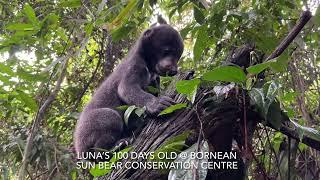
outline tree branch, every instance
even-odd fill
[[[300,32],[307,22],[311,19],[312,15],[310,11],[305,11],[301,14],[300,18],[296,24],[289,33],[282,41],[273,52],[271,55],[267,57],[266,61],[273,59],[281,55],[283,52],[295,38]]]
[[[41,122],[44,116],[47,109],[49,108],[51,104],[55,99],[61,87],[61,85],[65,76],[69,58],[66,58],[61,67],[61,72],[60,77],[59,77],[53,90],[38,111],[34,120],[29,136],[28,136],[26,145],[23,156],[22,164],[19,171],[19,180],[25,179],[25,174],[27,167],[29,163],[29,157],[31,152],[33,140],[35,135],[39,128]]]

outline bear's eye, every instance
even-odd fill
[[[164,55],[168,55],[172,53],[172,49],[171,49],[168,47],[167,47],[163,49],[163,53]]]

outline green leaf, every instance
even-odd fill
[[[13,23],[8,25],[7,25],[6,29],[9,30],[14,30],[27,31],[31,31],[35,29],[33,25],[32,24],[20,23]]]
[[[289,59],[287,53],[284,53],[278,57],[275,58],[259,64],[252,66],[251,66],[246,69],[249,73],[254,74],[258,74],[264,70],[268,68],[270,68],[275,72],[282,72],[285,70],[286,70]]]
[[[276,63],[276,59],[272,59],[274,60],[270,60],[253,66],[251,66],[246,69],[248,73],[253,74],[258,74],[264,70],[268,68],[269,68],[272,63]]]
[[[194,103],[195,98],[197,91],[199,83],[200,85],[201,80],[197,79],[194,79],[190,80],[182,80],[177,82],[176,85],[177,92],[187,95],[188,100]]]
[[[207,168],[201,168],[203,167],[199,164],[207,163],[209,159],[206,157],[199,159],[190,157],[192,152],[208,153],[209,151],[209,146],[207,142],[203,140],[200,144],[200,149],[201,150],[197,151],[198,147],[197,143],[192,146],[186,150],[179,154],[175,161],[176,163],[189,164],[198,164],[198,168],[196,169],[191,168],[189,169],[183,169],[185,168],[179,169],[174,169],[170,170],[168,177],[168,180],[177,180],[194,179],[205,180],[205,179],[207,175]],[[200,177],[195,177],[196,174],[200,175],[198,176]],[[182,153],[187,156],[181,156]],[[197,173],[194,172],[197,171]]]
[[[15,74],[15,72],[13,72],[11,67],[8,66],[1,63],[0,64],[0,71],[1,73],[5,73],[9,75],[10,76],[14,76]]]
[[[167,108],[161,112],[160,113],[158,116],[159,116],[171,113],[177,110],[187,107],[187,103],[178,103],[180,104],[176,104],[171,106]]]
[[[9,78],[0,74],[0,82],[4,83],[5,85],[12,84],[14,83],[10,81]]]
[[[24,102],[24,104],[28,107],[34,112],[36,112],[38,110],[38,106],[35,100],[27,94],[22,91],[19,91],[18,89],[17,93],[18,93],[16,97],[18,99],[23,102]]]
[[[71,176],[72,180],[76,180],[77,178],[77,172],[78,171],[74,170],[71,172]]]
[[[140,108],[141,107],[137,107],[135,110],[135,114],[139,117],[140,117],[145,113],[146,109],[146,107]]]
[[[173,152],[177,153],[181,152],[181,149],[185,147],[189,147],[185,144],[185,141],[189,136],[191,133],[191,131],[186,131],[174,137],[173,137],[168,140],[163,144],[154,152],[154,156],[149,158],[151,160],[160,162],[164,162],[173,161],[172,159],[159,159],[158,156],[159,153],[165,153],[170,154],[168,153]]]
[[[185,141],[191,133],[191,131],[186,131],[176,136],[172,137],[165,142],[161,147],[163,146],[163,147],[171,144],[176,142]]]
[[[124,121],[126,126],[128,126],[128,124],[129,118],[131,114],[137,107],[134,105],[130,106],[126,109],[126,110],[124,114]]]
[[[81,7],[81,0],[63,0],[61,1],[60,2],[60,6],[63,7],[76,8]]]
[[[111,32],[112,40],[112,41],[116,42],[125,37],[128,37],[129,32],[135,27],[131,25],[127,25],[127,24],[123,26],[120,26],[122,27],[116,29]]]
[[[288,120],[289,120],[283,113],[283,112],[280,107],[280,103],[276,101],[273,101],[270,105],[268,109],[268,111],[266,117],[267,122],[269,122],[275,129],[280,130],[282,123]]]
[[[312,128],[303,126],[293,121],[291,121],[292,123],[295,127],[295,129],[296,129],[299,136],[300,140],[302,140],[302,137],[305,136],[306,136],[317,141],[320,141],[320,133],[319,131]]]
[[[156,94],[160,93],[160,90],[159,89],[152,86],[147,86],[147,92],[151,93],[152,94]]]
[[[265,108],[264,94],[262,89],[260,88],[253,88],[250,92],[249,90],[249,95],[252,102],[250,104],[256,105],[259,113],[264,117],[266,116],[267,110]]]
[[[112,22],[110,24],[109,23],[107,28],[110,30],[114,29],[120,25],[121,25],[121,24],[124,20],[124,18],[128,16],[133,9],[137,4],[138,0],[131,0],[123,10],[122,8],[122,10],[116,18],[112,20]]]
[[[216,68],[211,71],[204,73],[202,79],[208,81],[224,81],[229,82],[244,83],[246,80],[246,76],[244,72],[240,67],[234,66],[221,66],[217,68]]]
[[[280,107],[280,103],[276,100],[276,97],[281,86],[273,81],[267,83],[262,87],[264,88],[253,88],[250,92],[249,90],[249,95],[251,99],[251,104],[255,105],[260,115],[269,123],[275,128],[279,130],[283,122],[288,121],[289,119],[286,114],[282,111]]]
[[[32,82],[42,81],[46,80],[46,76],[43,74],[32,74],[29,72],[28,72],[21,68],[20,67],[17,71],[17,74],[19,78],[27,81]]]
[[[298,92],[289,92],[280,97],[281,101],[285,101],[290,102],[294,101],[297,96],[298,96]]]
[[[62,27],[59,27],[56,32],[59,37],[64,41],[67,42],[68,40],[68,36],[66,34],[65,28],[64,30]]]
[[[24,12],[26,16],[31,23],[36,26],[40,23],[39,22],[37,18],[33,8],[27,3],[26,3],[24,7]]]
[[[55,14],[52,13],[48,15],[43,19],[41,26],[41,32],[42,34],[46,34],[57,27],[57,24],[59,20],[59,16]]]
[[[207,47],[209,38],[208,39],[207,27],[205,26],[203,26],[199,28],[195,44],[194,45],[193,53],[194,57],[194,61],[199,61],[204,50]]]
[[[183,39],[185,39],[188,33],[192,30],[194,25],[192,24],[188,24],[186,27],[181,30],[180,29],[180,34]]]
[[[251,103],[256,105],[258,110],[262,117],[266,118],[264,119],[268,119],[267,116],[268,112],[270,111],[269,108],[272,103],[276,100],[275,98],[277,95],[278,91],[281,87],[281,86],[273,81],[264,84],[263,88],[253,88],[250,92],[249,90],[249,95],[251,99],[252,102]]]
[[[127,110],[129,106],[127,105],[124,105],[116,107],[116,109],[123,111]]]
[[[275,58],[276,60],[276,62],[270,64],[270,68],[275,72],[284,72],[286,69],[288,65],[288,63],[290,59],[288,53],[288,51],[286,51],[282,53],[279,57]]]
[[[90,23],[86,25],[84,29],[85,29],[86,35],[87,37],[91,35],[93,28],[93,23]]]
[[[195,5],[194,4],[193,9],[194,17],[197,23],[202,24],[205,22],[205,17],[200,9]]]
[[[281,87],[281,85],[273,81],[267,83],[265,83],[264,87],[263,85],[264,91],[266,95],[267,100],[271,102],[275,100],[275,98],[277,95],[278,91]]]
[[[256,79],[254,78],[256,77],[249,77],[248,79],[247,77],[246,84],[245,82],[246,88],[247,90],[251,90],[253,86]]]

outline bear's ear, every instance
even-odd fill
[[[160,24],[168,24],[166,20],[160,15],[158,15],[157,18],[157,22]]]
[[[151,38],[154,33],[154,30],[152,29],[146,29],[148,30],[144,31],[143,36],[145,38],[149,38],[147,39]]]

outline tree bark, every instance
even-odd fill
[[[133,142],[131,151],[136,152],[154,152],[171,137],[178,135],[186,131],[192,132],[185,143],[190,145],[196,143],[199,135],[201,131],[200,127],[203,127],[204,139],[208,141],[210,151],[231,151],[232,141],[233,139],[237,141],[239,149],[243,149],[244,146],[251,148],[251,142],[255,128],[257,123],[261,121],[261,117],[251,109],[248,96],[245,91],[237,87],[234,88],[222,96],[218,96],[212,91],[212,87],[207,87],[203,86],[198,91],[194,104],[189,106],[189,108],[177,111],[166,118],[147,118],[148,123],[143,129],[139,136]],[[114,169],[111,173],[100,179],[167,179],[169,173],[155,170],[145,169],[122,169]],[[307,11],[303,13],[300,19],[288,35],[275,50],[266,60],[272,59],[280,55],[288,46],[302,29],[311,17],[311,13]],[[221,170],[208,172],[207,179],[214,177],[216,179],[240,179],[244,170],[245,166],[240,166],[239,171],[235,171]],[[232,59],[233,63],[243,67],[247,67],[250,60],[248,54],[252,50],[252,46],[241,50],[239,54],[232,57],[239,57]],[[165,95],[172,97],[178,103],[182,103],[187,102],[186,98],[178,94],[174,91],[175,82],[173,82],[171,87],[169,87]],[[311,147],[320,150],[320,142],[310,137],[303,136],[302,141]],[[291,129],[284,123],[279,131],[293,138],[299,140],[299,138],[295,131]],[[187,73],[180,76],[178,79],[189,79],[192,73]],[[132,159],[124,159],[123,162],[130,161]],[[244,122],[246,122],[246,128],[244,128]],[[141,159],[138,161],[146,161]]]

